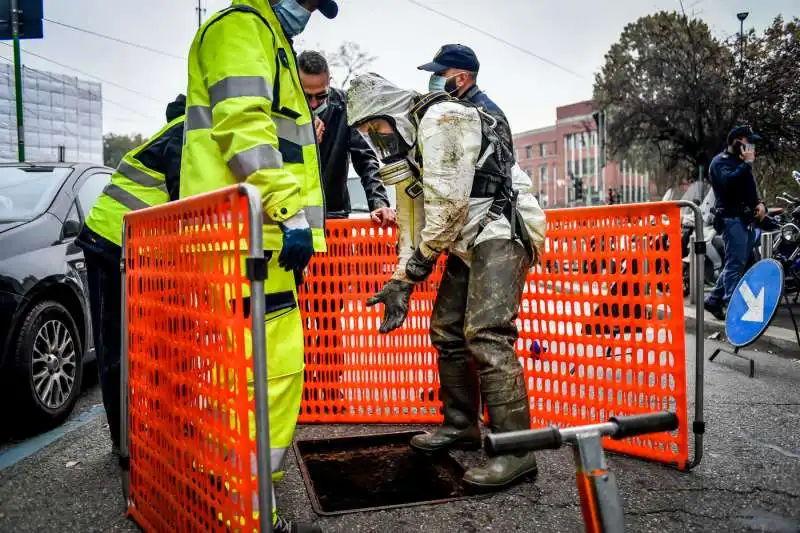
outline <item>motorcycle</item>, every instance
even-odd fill
[[[772,250],[772,256],[782,264],[784,272],[784,290],[787,295],[792,294],[796,304],[800,298],[800,199],[785,192],[775,198],[787,204],[787,210],[791,210],[789,214],[782,217],[774,238]],[[793,171],[793,178],[800,187],[800,172]]]

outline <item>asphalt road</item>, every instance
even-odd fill
[[[744,362],[722,354],[714,363],[706,363],[706,413],[707,429],[704,462],[688,474],[667,467],[617,455],[608,455],[608,462],[618,481],[629,532],[735,532],[800,533],[800,360],[759,353],[755,379],[748,379]],[[100,401],[95,387],[82,398],[83,413],[96,413],[53,443],[0,471],[0,532],[122,531],[133,532],[139,529],[125,517],[116,466],[111,457],[103,416],[91,409]],[[582,530],[570,450],[540,453],[538,480],[483,499],[469,499],[445,504],[362,513],[319,519],[326,532],[511,532],[533,531],[574,533]],[[278,489],[279,504],[285,517],[315,518],[294,457],[290,459],[287,477]],[[297,435],[300,439],[408,429],[396,427],[300,426]],[[480,453],[458,454],[467,465],[480,461]],[[10,452],[30,441],[0,447],[0,461]],[[693,354],[694,338],[687,338],[687,354]],[[690,413],[694,411],[693,391],[689,392]],[[690,356],[690,375],[694,376],[694,361]],[[715,345],[708,340],[708,353]]]

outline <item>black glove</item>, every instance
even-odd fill
[[[384,316],[379,329],[380,333],[388,333],[400,327],[404,322],[407,316],[410,299],[414,288],[413,284],[394,279],[390,279],[381,290],[372,297],[367,300],[366,305],[370,307],[380,303],[384,303]]]
[[[303,210],[299,210],[297,214],[279,225],[283,233],[283,245],[279,257],[279,266],[288,271],[302,271],[308,264],[312,257],[314,252],[312,231],[307,221]]]
[[[426,258],[418,246],[406,264],[405,271],[408,278],[415,282],[420,282],[425,280],[430,276],[438,258],[438,255],[434,254]]]

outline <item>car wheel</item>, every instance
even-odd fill
[[[20,402],[27,417],[23,419],[25,425],[39,427],[58,425],[70,414],[80,393],[83,369],[83,352],[78,330],[70,313],[60,304],[54,301],[44,301],[34,306],[24,319],[16,342],[15,364],[17,377],[14,381],[15,399]]]

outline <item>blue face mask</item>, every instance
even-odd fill
[[[445,91],[445,88],[447,79],[443,76],[432,74],[429,81],[429,92],[440,92]]]
[[[273,10],[288,38],[293,38],[300,34],[305,28],[311,16],[312,13],[299,4],[297,0],[282,0],[273,6]]]
[[[446,92],[451,95],[459,89],[453,84],[450,88],[448,82],[453,79],[457,76],[457,74],[453,76],[449,77],[445,77],[437,74],[432,74],[429,81],[429,92]]]

